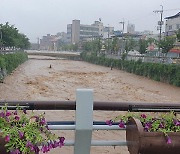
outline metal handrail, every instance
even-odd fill
[[[93,110],[110,111],[122,111],[141,112],[166,112],[171,111],[180,112],[180,102],[178,103],[150,103],[126,102],[110,102],[94,101]],[[75,110],[76,108],[76,101],[0,101],[0,107],[7,103],[9,109],[16,109],[16,108],[17,103],[20,107],[25,108],[28,110]]]
[[[74,146],[74,154],[90,154],[90,146],[127,146],[127,141],[103,140],[92,140],[92,131],[97,130],[126,130],[126,128],[120,129],[117,124],[110,127],[104,124],[106,122],[97,122],[93,121],[93,110],[110,111],[125,111],[138,112],[142,111],[149,112],[166,112],[172,110],[176,112],[180,112],[180,103],[153,103],[121,102],[103,102],[93,101],[93,90],[89,89],[90,90],[84,89],[78,89],[76,96],[77,97],[76,101],[0,101],[0,107],[3,107],[5,103],[8,109],[15,110],[17,107],[17,105],[28,110],[76,110],[76,121],[67,122],[67,121],[63,123],[59,122],[48,122],[48,127],[53,130],[75,130],[75,140],[69,140],[65,141],[65,146]]]

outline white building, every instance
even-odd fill
[[[180,12],[175,15],[168,17],[164,18],[168,20],[166,20],[165,30],[165,34],[166,36],[173,35],[174,35],[177,30],[180,29]]]
[[[67,25],[67,39],[69,43],[73,43],[73,44],[77,43],[81,41],[87,40],[91,40],[98,37],[104,37],[106,33],[110,36],[109,37],[113,34],[114,28],[115,27],[104,27],[102,22],[98,21],[95,21],[93,24],[89,25],[80,24],[80,20],[73,20],[72,23]],[[107,37],[108,39],[108,36]]]

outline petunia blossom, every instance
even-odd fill
[[[24,136],[24,133],[20,131],[19,132],[19,137],[21,140]]]
[[[14,119],[17,121],[19,121],[20,117],[16,115]]]
[[[9,142],[10,141],[10,137],[11,136],[7,135],[5,137],[5,142]]]
[[[119,124],[120,129],[121,128],[125,128],[125,124],[124,121],[120,121]]]
[[[145,119],[146,119],[147,116],[145,114],[141,114],[141,117]]]
[[[7,111],[6,114],[7,117],[11,115],[11,112]]]
[[[107,120],[106,123],[107,125],[112,126],[113,122],[112,120]]]
[[[168,136],[167,137],[167,142],[165,143],[169,144],[173,143],[172,142],[171,138]]]

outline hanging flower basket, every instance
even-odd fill
[[[7,105],[5,105],[0,111],[0,154],[7,154],[5,153],[12,154],[39,154],[39,152],[46,153],[55,148],[64,146],[64,142],[65,138],[63,137],[59,137],[57,136],[49,130],[47,122],[46,122],[44,113],[37,115],[35,115],[33,111],[28,113],[27,113],[25,109],[21,109],[21,108],[17,106],[16,110],[12,111],[7,110]]]
[[[170,132],[168,133],[168,137],[163,134],[165,133],[159,132],[149,132],[145,131],[143,126],[140,120],[131,117],[128,121],[127,126],[126,135],[126,139],[128,143],[128,150],[130,153],[131,154],[180,154],[180,133],[178,132]],[[171,139],[169,145],[168,143],[168,139],[169,138]]]

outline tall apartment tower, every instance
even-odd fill
[[[128,23],[127,28],[127,33],[134,34],[135,32],[135,25],[133,24]]]
[[[79,42],[80,38],[80,20],[73,20],[72,23],[72,43],[74,44]]]

